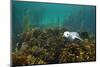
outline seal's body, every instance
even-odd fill
[[[77,32],[73,32],[65,31],[63,35],[64,37],[71,41],[75,41],[73,40],[78,39],[81,41],[83,41],[82,38],[80,38],[79,34]]]

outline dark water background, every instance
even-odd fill
[[[32,2],[23,2],[13,1],[12,4],[12,37],[13,47],[19,39],[18,40],[17,34],[20,34],[25,29],[25,25],[27,26],[29,23],[30,27],[38,27],[42,29],[49,28],[60,28],[58,27],[62,28],[66,27],[67,28],[71,31],[73,31],[84,32],[84,31],[95,35],[96,18],[96,8],[95,6],[77,5],[65,4],[67,5],[63,4],[52,4],[48,3]]]

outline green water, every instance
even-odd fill
[[[19,34],[25,30],[26,28],[30,28],[37,27],[41,29],[50,28],[67,28],[71,31],[84,32],[89,32],[91,34],[95,34],[96,29],[95,25],[96,27],[96,8],[95,6],[81,5],[64,4],[59,4],[49,3],[33,2],[25,2],[17,1],[13,1],[12,4],[12,32],[13,42],[15,43],[19,40],[17,36],[17,34]]]

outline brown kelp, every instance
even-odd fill
[[[24,16],[23,21],[24,32],[25,31],[29,31],[30,30],[30,26],[29,17],[28,16]]]
[[[21,39],[20,47],[21,48],[16,47],[16,49],[18,48],[18,50],[17,51],[13,51],[12,54],[12,63],[15,67],[16,64],[17,66],[22,65],[32,65],[45,64],[62,63],[67,63],[78,62],[91,61],[95,61],[96,59],[95,42],[95,38],[93,39],[91,39],[91,36],[90,38],[88,32],[84,32],[80,34],[84,40],[84,41],[79,43],[75,42],[65,42],[66,40],[63,36],[63,29],[65,28],[59,29],[43,29],[37,28],[33,28],[29,31],[25,31],[19,34]]]

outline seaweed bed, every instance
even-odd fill
[[[88,36],[90,35],[86,32],[84,32],[80,34],[81,36],[84,40],[83,42],[76,41],[70,42],[71,41],[66,41],[66,38],[62,37],[63,33],[66,30],[62,29],[44,29],[42,30],[37,28],[33,28],[33,29],[29,31],[23,32],[22,33],[18,35],[20,40],[20,42],[18,42],[16,48],[13,50],[12,55],[12,64],[13,66],[26,65],[31,65],[48,64],[52,64],[63,63],[67,63],[80,62],[95,61],[96,59],[96,49],[95,49],[96,47],[95,38]]]

